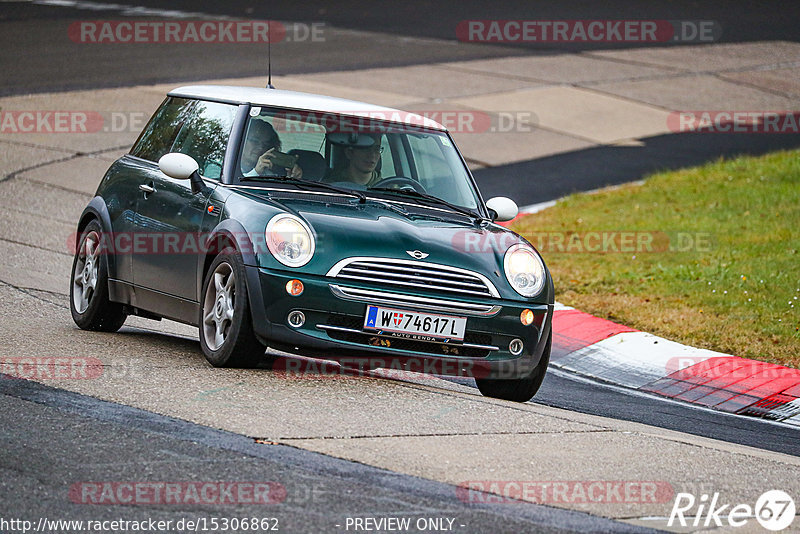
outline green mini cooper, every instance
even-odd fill
[[[348,100],[270,89],[215,86],[186,86],[170,92],[128,153],[112,164],[79,220],[71,282],[71,313],[79,328],[115,332],[129,315],[174,320],[197,326],[203,354],[212,365],[245,367],[274,364],[277,358],[266,346],[302,356],[438,374],[472,376],[484,395],[523,402],[533,397],[542,382],[550,356],[554,292],[551,276],[537,251],[525,239],[495,223],[516,217],[517,204],[502,196],[483,201],[468,168],[445,127],[420,115]]]

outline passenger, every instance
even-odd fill
[[[288,176],[295,178],[302,178],[302,170],[296,163],[290,168],[281,168],[275,160],[282,159],[280,138],[272,125],[265,120],[258,118],[252,118],[250,122],[242,152],[241,161],[241,169],[245,177],[256,176],[272,176],[283,175],[285,170]]]

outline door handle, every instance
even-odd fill
[[[145,184],[140,184],[138,189],[146,194],[154,193],[155,192],[155,188],[149,185]]]

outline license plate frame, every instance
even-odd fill
[[[466,331],[467,318],[443,314],[411,311],[403,309],[380,306],[369,304],[364,315],[363,329],[380,334],[386,333],[394,337],[424,341],[434,340],[440,342],[463,342]]]

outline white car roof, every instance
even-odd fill
[[[193,98],[259,106],[284,108],[317,112],[334,113],[349,116],[364,117],[445,131],[445,127],[432,119],[418,114],[387,107],[356,101],[321,95],[299,92],[253,87],[210,85],[181,86],[169,92],[169,96]]]

